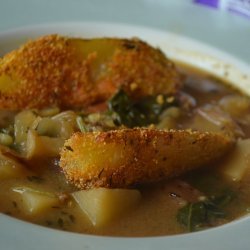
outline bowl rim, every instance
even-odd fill
[[[7,249],[14,241],[8,231],[19,230],[25,231],[25,234],[14,234],[17,241],[22,242],[20,245],[20,250],[30,248],[24,240],[27,235],[33,235],[35,238],[34,246],[38,249],[47,249],[43,246],[38,247],[36,243],[41,241],[40,236],[46,239],[46,246],[55,249],[66,249],[65,246],[68,246],[72,249],[85,249],[124,249],[152,249],[156,247],[159,249],[165,249],[166,244],[173,249],[205,249],[236,249],[245,249],[246,244],[250,244],[250,239],[245,232],[250,231],[250,217],[243,217],[234,221],[221,226],[198,232],[168,236],[138,237],[122,237],[100,236],[65,232],[36,225],[0,214],[0,232],[1,244]],[[225,52],[193,39],[162,30],[149,28],[142,26],[137,26],[121,23],[99,22],[62,22],[58,23],[48,23],[23,27],[6,31],[0,32],[0,51],[2,46],[11,48],[15,44],[8,44],[8,41],[13,39],[14,43],[20,43],[21,40],[17,42],[16,39],[21,37],[25,40],[41,35],[57,32],[64,35],[75,36],[85,35],[85,37],[94,37],[98,35],[103,36],[103,34],[115,34],[110,36],[127,37],[136,35],[155,46],[158,46],[172,58],[185,61],[191,58],[194,63],[197,59],[199,64],[193,65],[204,69],[205,64],[211,65],[204,70],[215,70],[214,65],[216,63],[220,65],[217,73],[220,78],[224,76],[223,70],[226,68],[236,72],[228,76],[236,84],[235,79],[244,76],[244,84],[237,82],[240,88],[250,95],[250,66],[241,60]],[[181,47],[184,43],[189,49],[184,49]],[[241,236],[241,242],[235,242]],[[6,222],[8,230],[6,232]],[[209,242],[208,247],[205,245]]]

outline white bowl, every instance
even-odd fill
[[[237,249],[249,249],[250,243],[249,230],[250,232],[250,217],[245,217],[224,225],[204,231],[193,233],[173,236],[136,238],[112,237],[105,237],[80,234],[65,232],[39,226],[12,218],[6,215],[0,214],[0,249],[14,249],[23,250],[34,249],[38,250],[45,249],[61,250],[68,249],[72,250],[76,249],[89,250],[122,250],[128,249],[132,250],[161,249],[184,249],[188,250],[199,249],[207,250],[216,249],[224,250]],[[187,63],[208,71],[219,77],[224,78],[232,84],[236,86],[244,92],[250,95],[250,66],[242,62],[238,59],[217,49],[185,37],[162,31],[120,24],[89,22],[82,23],[57,23],[23,28],[6,32],[0,33],[0,56],[15,48],[22,43],[30,39],[46,34],[56,33],[69,36],[92,37],[112,36],[115,37],[139,37],[154,46],[160,47],[170,58]]]

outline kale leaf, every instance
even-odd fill
[[[177,221],[183,225],[187,227],[188,231],[192,232],[204,229],[210,227],[218,219],[222,218],[226,218],[227,215],[224,209],[224,207],[232,201],[235,197],[235,193],[227,190],[225,193],[215,197],[213,196],[205,200],[194,203],[189,203],[178,211],[177,216]]]
[[[124,125],[128,127],[144,126],[157,123],[159,120],[159,116],[166,108],[170,106],[177,105],[175,98],[170,102],[166,100],[168,100],[167,96],[162,96],[163,102],[157,102],[157,96],[148,96],[138,101],[134,101],[127,95],[125,91],[121,89],[109,100],[108,105],[109,110],[117,114],[116,118],[117,120],[115,121],[117,125]]]

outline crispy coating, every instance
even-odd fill
[[[4,56],[0,61],[0,108],[12,109],[37,108],[42,108],[52,106],[58,106],[64,108],[82,108],[94,104],[105,101],[111,97],[119,88],[123,88],[129,95],[135,98],[139,98],[146,95],[161,94],[175,94],[181,86],[180,82],[179,75],[173,63],[158,49],[153,48],[144,42],[137,39],[125,40],[127,39],[110,39],[106,38],[85,40],[81,39],[63,37],[56,35],[48,35],[29,42],[20,48]]]
[[[106,132],[76,133],[68,140],[67,140],[61,153],[60,165],[69,181],[79,188],[105,187],[109,187],[113,188],[117,187],[122,188],[130,187],[135,185],[153,182],[179,175],[196,168],[207,166],[217,160],[232,148],[234,140],[220,133],[212,133],[194,132],[187,130],[183,131],[177,130],[163,131],[151,129],[137,129],[126,129]]]

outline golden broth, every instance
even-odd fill
[[[135,208],[104,226],[99,228],[92,225],[90,221],[73,199],[70,194],[78,190],[67,182],[58,164],[60,156],[44,157],[36,156],[28,160],[21,157],[15,157],[11,151],[11,158],[20,164],[20,170],[16,175],[10,176],[0,172],[0,211],[5,214],[45,226],[70,231],[89,234],[119,236],[147,236],[180,234],[191,230],[177,220],[178,211],[188,204],[203,201],[208,197],[214,197],[228,190],[234,194],[223,209],[226,215],[212,221],[207,227],[216,226],[230,221],[249,212],[250,200],[249,196],[250,190],[250,167],[246,168],[240,180],[236,181],[226,175],[222,170],[226,160],[216,163],[212,169],[192,172],[178,178],[138,188],[142,195],[141,201]],[[184,87],[181,98],[184,98],[187,107],[169,116],[164,126],[183,129],[188,128],[207,130],[221,130],[221,124],[214,124],[211,120],[214,116],[214,108],[219,105],[227,118],[230,111],[233,119],[237,136],[245,139],[250,137],[250,100],[245,97],[241,97],[245,101],[240,105],[235,105],[241,94],[212,76],[187,67],[180,69],[183,75]],[[54,193],[58,199],[57,204],[52,205],[41,213],[30,213],[25,206],[22,195],[18,191],[20,187],[28,187],[32,190],[42,190],[46,193]],[[2,118],[1,127],[6,128],[8,124],[13,124],[13,118],[16,114],[6,115],[6,111],[1,111]],[[76,128],[72,130],[80,130]]]

